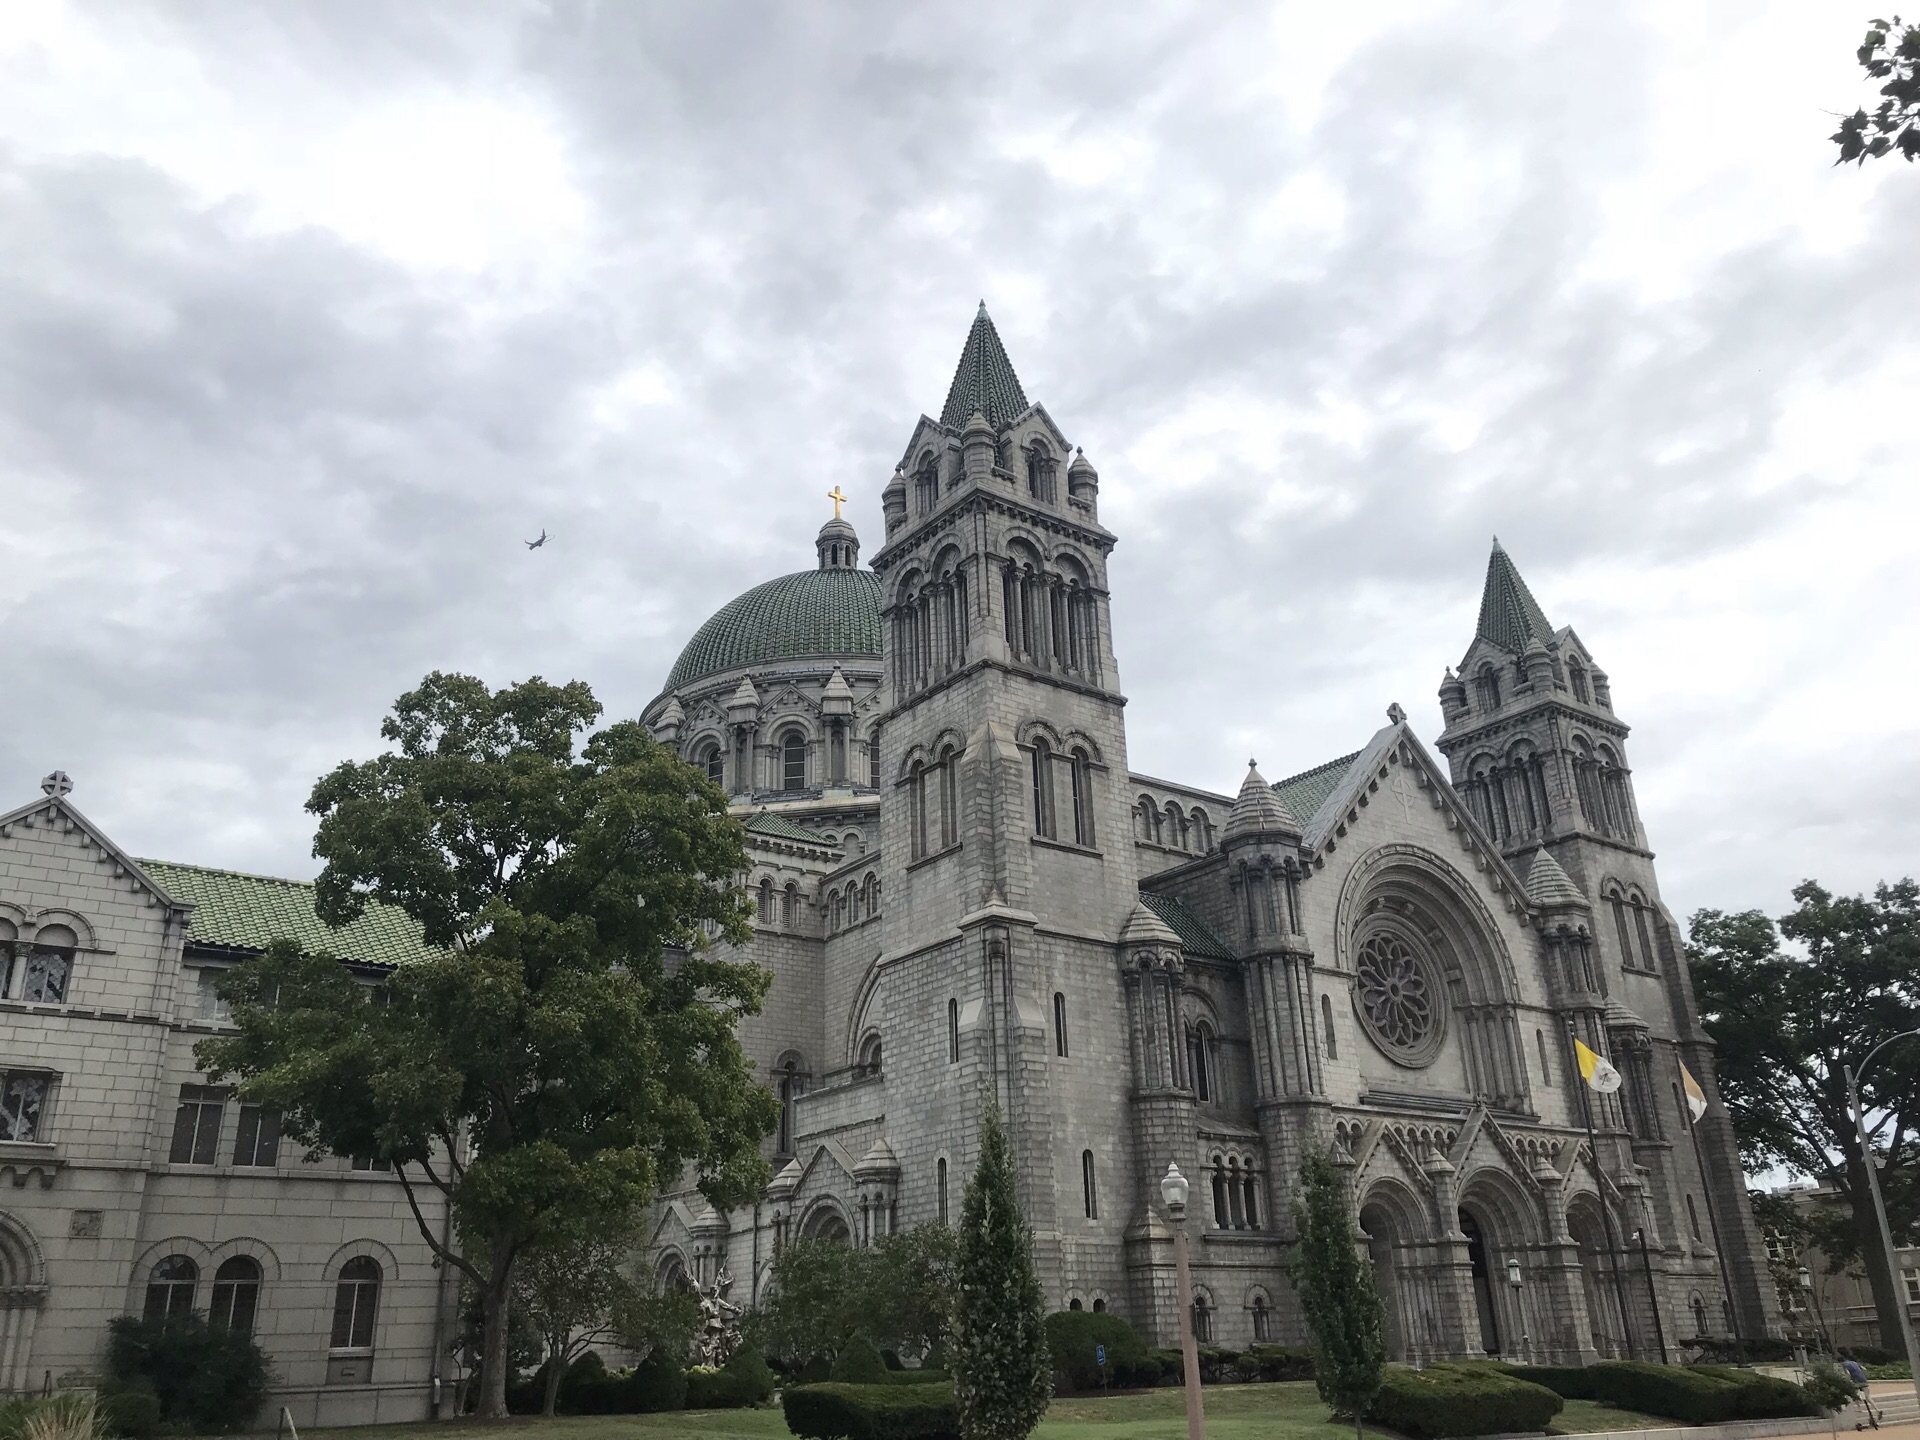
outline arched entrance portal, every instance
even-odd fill
[[[806,1217],[801,1228],[801,1238],[845,1245],[852,1244],[852,1229],[844,1216],[832,1202],[824,1202],[816,1206]]]
[[[1476,1219],[1464,1208],[1457,1213],[1462,1233],[1466,1236],[1481,1349],[1490,1356],[1502,1354],[1501,1336],[1485,1238]]]
[[[1384,1339],[1391,1359],[1405,1363],[1417,1363],[1437,1353],[1438,1327],[1428,1268],[1431,1245],[1428,1225],[1416,1199],[1393,1183],[1376,1184],[1360,1209],[1359,1222],[1367,1241],[1375,1287],[1382,1301]]]
[[[1630,1346],[1622,1319],[1618,1296],[1625,1279],[1616,1269],[1621,1259],[1609,1243],[1608,1231],[1597,1201],[1590,1193],[1577,1197],[1568,1207],[1568,1230],[1578,1247],[1589,1331],[1594,1349],[1605,1359],[1630,1358]]]

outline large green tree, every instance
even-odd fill
[[[1336,1415],[1352,1415],[1357,1436],[1363,1434],[1364,1417],[1379,1392],[1386,1358],[1380,1301],[1369,1264],[1361,1258],[1358,1234],[1341,1174],[1323,1151],[1311,1150],[1303,1158],[1294,1213],[1297,1240],[1289,1260],[1289,1271],[1315,1344],[1315,1381],[1320,1395]]]
[[[834,1357],[848,1338],[861,1331],[883,1348],[924,1355],[947,1337],[953,1305],[957,1237],[946,1224],[929,1223],[887,1238],[876,1247],[856,1249],[837,1242],[803,1239],[786,1243],[772,1264],[771,1287],[749,1322],[754,1341],[768,1353],[797,1365],[819,1356]]]
[[[736,1021],[759,1009],[770,978],[762,968],[721,957],[711,940],[746,941],[743,834],[718,788],[629,721],[591,732],[601,709],[586,686],[530,680],[494,692],[472,677],[434,673],[397,702],[381,731],[394,748],[371,761],[344,763],[317,783],[307,806],[317,817],[317,910],[330,925],[347,924],[375,902],[399,906],[420,923],[430,954],[395,971],[375,998],[334,960],[279,943],[225,977],[238,1032],[201,1043],[198,1062],[215,1076],[238,1076],[243,1095],[283,1111],[285,1132],[317,1153],[372,1155],[391,1161],[428,1246],[477,1285],[485,1314],[479,1414],[504,1416],[510,1293],[517,1259],[527,1247],[567,1240],[585,1226],[623,1224],[657,1187],[691,1168],[705,1194],[723,1208],[754,1194],[767,1177],[757,1143],[776,1121],[777,1103],[739,1048]],[[450,1205],[460,1243],[446,1244],[421,1211],[422,1191],[438,1191]]]
[[[1920,1026],[1920,888],[1907,880],[1878,887],[1872,898],[1835,896],[1811,880],[1794,889],[1797,908],[1777,924],[1756,910],[1731,915],[1705,909],[1692,916],[1687,957],[1705,1028],[1718,1045],[1717,1072],[1721,1092],[1749,1169],[1783,1168],[1830,1184],[1847,1202],[1833,1211],[1838,1223],[1815,1220],[1820,1247],[1837,1262],[1861,1256],[1871,1283],[1884,1345],[1898,1345],[1900,1297],[1882,1251],[1867,1186],[1867,1158],[1849,1115],[1844,1074],[1881,1041]],[[1920,1114],[1920,1037],[1890,1044],[1861,1078],[1860,1093],[1897,1243],[1920,1232],[1920,1163],[1915,1150]]]
[[[1874,19],[1855,56],[1869,78],[1883,82],[1878,89],[1882,99],[1871,113],[1862,107],[1844,118],[1832,139],[1841,150],[1835,164],[1858,163],[1896,151],[1910,162],[1920,157],[1920,25],[1902,22],[1897,14],[1890,20]]]
[[[961,1435],[967,1440],[1024,1440],[1045,1414],[1051,1397],[1051,1365],[1047,1344],[1041,1291],[1032,1258],[1032,1236],[1018,1205],[1011,1151],[996,1107],[989,1105],[982,1119],[979,1160],[964,1196],[955,1268],[956,1303],[948,1357],[954,1377]]]

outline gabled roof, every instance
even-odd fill
[[[115,879],[126,879],[130,887],[146,891],[152,903],[189,905],[190,898],[168,893],[167,887],[144,868],[145,863],[132,857],[81,812],[68,797],[73,784],[63,772],[56,771],[42,782],[43,797],[0,816],[0,836],[10,835],[12,827],[62,819],[78,828],[114,868]]]
[[[1140,898],[1152,912],[1168,925],[1179,938],[1183,950],[1190,955],[1213,959],[1232,960],[1237,958],[1230,945],[1176,897],[1142,891]]]
[[[1524,654],[1535,641],[1544,646],[1554,641],[1554,630],[1496,537],[1490,556],[1477,629],[1478,637],[1511,652]]]
[[[397,907],[370,903],[360,918],[337,930],[326,925],[315,912],[313,884],[165,861],[141,860],[137,863],[175,899],[194,905],[186,936],[188,943],[259,951],[280,938],[294,941],[307,953],[326,952],[352,962],[393,966],[421,959],[426,952],[419,925]]]
[[[941,415],[941,425],[953,430],[963,429],[976,411],[983,414],[996,429],[1012,421],[1030,407],[993,323],[982,300],[968,336]]]
[[[838,845],[829,842],[822,836],[766,810],[759,810],[747,818],[744,823],[747,830],[756,834],[808,844],[823,849],[839,849]]]
[[[1362,753],[1356,751],[1275,783],[1273,789],[1291,814],[1304,823],[1309,822]]]

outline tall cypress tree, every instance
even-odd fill
[[[1024,1440],[1044,1415],[1051,1396],[1051,1364],[1045,1335],[1042,1296],[1032,1259],[1032,1237],[1017,1204],[1012,1158],[996,1105],[989,1104],[982,1118],[980,1158],[963,1200],[955,1273],[957,1296],[949,1353],[954,1376],[961,1434],[967,1440]]]
[[[1294,1207],[1298,1238],[1291,1259],[1291,1275],[1315,1342],[1315,1374],[1318,1393],[1336,1414],[1351,1413],[1359,1437],[1363,1432],[1363,1419],[1380,1388],[1385,1360],[1381,1305],[1369,1265],[1358,1254],[1358,1235],[1339,1172],[1325,1153],[1314,1149],[1306,1154],[1300,1172],[1300,1198]]]

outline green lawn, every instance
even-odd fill
[[[312,1440],[478,1440],[485,1435],[522,1440],[645,1440],[649,1437],[685,1436],[708,1440],[778,1440],[789,1435],[778,1407],[751,1411],[678,1412],[629,1416],[564,1417],[549,1421],[522,1417],[497,1426],[458,1422],[311,1431]],[[1331,1423],[1310,1382],[1280,1384],[1211,1386],[1205,1392],[1209,1436],[1214,1440],[1341,1440],[1352,1435],[1351,1425]],[[1159,1389],[1109,1397],[1070,1397],[1055,1400],[1035,1440],[1185,1440],[1184,1393],[1177,1389]],[[1555,1426],[1568,1434],[1665,1427],[1674,1423],[1585,1401],[1568,1401]]]

